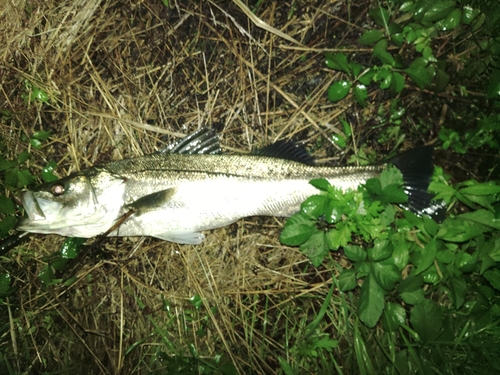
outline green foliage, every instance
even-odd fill
[[[66,270],[69,261],[76,258],[78,255],[82,246],[86,239],[82,238],[70,237],[65,240],[63,245],[59,251],[46,258],[47,265],[42,270],[39,275],[40,280],[47,286],[57,284],[63,282],[63,278],[57,278],[57,273]],[[64,280],[65,285],[70,285],[75,281],[71,278],[65,281]]]
[[[0,303],[2,303],[4,298],[5,297],[9,296],[13,291],[13,290],[11,286],[11,276],[7,273],[0,273]]]
[[[437,92],[445,90],[450,80],[449,65],[445,59],[436,57],[436,49],[442,36],[453,31],[457,40],[461,40],[477,58],[463,61],[472,68],[463,74],[469,75],[487,73],[488,82],[483,85],[488,99],[500,98],[500,67],[497,62],[500,51],[500,43],[497,26],[500,19],[500,4],[490,4],[482,9],[458,3],[454,0],[446,0],[436,2],[425,0],[377,2],[369,11],[370,16],[380,28],[371,29],[364,32],[359,39],[360,44],[373,47],[372,54],[376,63],[366,67],[349,60],[345,53],[325,53],[327,67],[344,73],[347,77],[334,82],[328,89],[328,99],[333,102],[340,101],[351,92],[359,106],[366,106],[369,85],[376,84],[383,90],[388,90],[394,96],[402,92],[407,84],[408,78],[421,89],[432,89]]]
[[[17,215],[18,207],[14,204],[11,197],[12,193],[16,193],[21,189],[26,187],[34,182],[35,178],[28,169],[26,165],[32,155],[27,150],[20,152],[15,158],[10,158],[2,152],[5,149],[4,140],[0,138],[0,183],[5,191],[0,191],[0,238],[5,237],[11,229],[13,229],[17,221]],[[35,148],[40,149],[44,141],[46,141],[51,134],[46,131],[38,131],[33,134],[28,142]],[[53,181],[58,178],[52,173],[55,167],[55,162],[49,162],[43,171],[41,176],[44,181]]]
[[[497,149],[500,147],[498,134],[500,134],[500,115],[491,115],[485,117],[478,121],[474,127],[468,128],[461,132],[458,130],[446,127],[442,127],[439,132],[439,137],[443,142],[443,149],[451,149],[457,153],[464,154],[469,150],[477,149],[483,146],[487,146],[493,149]]]
[[[196,338],[202,338],[206,336],[208,331],[214,329],[211,323],[211,317],[218,312],[216,307],[210,307],[205,303],[200,295],[196,294],[189,299],[192,309],[183,310],[183,314],[177,316],[168,300],[163,301],[163,312],[167,313],[168,319],[161,318],[144,303],[136,298],[137,305],[147,316],[153,330],[149,336],[135,342],[125,350],[125,356],[129,356],[133,351],[140,350],[140,346],[151,341],[156,345],[150,345],[152,352],[147,354],[149,358],[148,366],[161,363],[161,370],[153,373],[184,374],[213,374],[234,375],[238,373],[234,365],[221,354],[215,354],[210,357],[200,356],[197,349]],[[189,340],[184,345],[178,346],[170,340],[172,331],[180,328],[188,336],[194,337],[193,341]],[[132,295],[136,294],[132,291],[128,291]]]
[[[408,211],[398,215],[393,203],[404,203],[406,197],[401,187],[402,179],[397,169],[391,168],[381,174],[380,179],[371,179],[356,191],[342,192],[321,179],[310,182],[322,192],[311,197],[302,204],[301,211],[286,222],[281,240],[284,244],[298,246],[315,267],[325,263],[330,256],[345,258],[349,262],[343,264],[336,278],[340,293],[349,293],[357,315],[367,329],[382,326],[391,345],[403,347],[418,345],[431,351],[438,349],[441,362],[446,356],[444,347],[454,348],[465,345],[472,351],[482,350],[475,344],[480,340],[495,340],[500,314],[500,184],[493,182],[480,183],[471,180],[452,186],[440,168],[436,168],[430,190],[451,207],[461,205],[467,208],[466,212],[448,216],[441,225],[426,217],[419,217]],[[431,365],[421,354],[407,352],[403,357],[414,355],[413,364],[421,367]],[[407,365],[403,358],[394,357],[394,366],[400,369]],[[360,356],[365,349],[360,347],[355,350]],[[360,357],[359,366],[366,366]]]
[[[27,103],[39,102],[44,103],[48,103],[50,98],[48,93],[36,85],[32,83],[27,80],[25,80],[25,86],[27,93],[23,94],[22,97],[25,101]]]

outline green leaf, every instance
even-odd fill
[[[450,282],[450,295],[453,302],[454,306],[457,310],[464,304],[467,288],[467,283],[463,278],[459,277],[451,277]]]
[[[383,78],[380,83],[379,86],[382,90],[388,89],[391,85],[392,83],[393,75],[392,71],[388,70],[384,70],[382,71],[386,73],[383,76]]]
[[[338,134],[332,134],[331,138],[332,138],[333,143],[340,147],[341,148],[345,148],[346,146],[346,137]]]
[[[421,21],[424,24],[436,21],[442,19],[451,13],[455,6],[455,0],[441,0],[432,2],[431,6],[426,10]]]
[[[500,271],[499,269],[495,269],[493,270],[488,270],[483,273],[483,276],[488,280],[492,287],[493,287],[498,291],[500,291]]]
[[[52,285],[54,281],[54,273],[52,268],[51,265],[47,265],[40,273],[39,276],[40,280],[46,285]]]
[[[288,363],[286,359],[285,359],[280,356],[278,356],[278,360],[281,368],[282,369],[284,374],[287,375],[296,375],[296,372],[293,370],[292,366]],[[166,0],[162,0],[164,1]]]
[[[30,99],[31,102],[35,101],[39,101],[45,103],[47,103],[49,99],[49,96],[47,92],[33,85],[32,92]]]
[[[373,79],[376,74],[376,71],[373,69],[369,69],[365,71],[364,70],[363,74],[358,77],[357,78],[358,82],[362,84],[363,85],[367,86],[371,83]]]
[[[320,266],[324,258],[328,253],[329,249],[326,245],[325,237],[325,233],[322,231],[316,230],[309,238],[307,241],[300,245],[299,249],[303,254],[307,255],[314,267]]]
[[[424,249],[421,250],[421,254],[417,262],[415,262],[415,266],[417,267],[415,275],[417,275],[423,272],[430,267],[433,263],[436,256],[438,244],[434,237],[430,242],[425,245]]]
[[[357,286],[356,272],[352,269],[343,269],[340,274],[338,279],[339,283],[339,289],[344,292],[349,291],[353,289]]]
[[[339,70],[349,74],[350,72],[350,68],[347,59],[346,55],[343,53],[325,53],[326,61],[326,65],[331,69]]]
[[[48,139],[50,137],[51,133],[48,131],[38,131],[33,134],[32,138],[42,141],[44,141]]]
[[[359,42],[364,45],[368,45],[373,44],[384,38],[384,34],[382,31],[378,30],[369,30],[365,32],[364,32],[361,37],[360,36]]]
[[[424,298],[424,291],[422,288],[424,283],[424,279],[421,275],[417,276],[411,275],[399,283],[397,290],[404,302],[411,305],[415,305],[421,302]]]
[[[437,285],[441,280],[441,278],[436,269],[435,265],[431,265],[427,270],[422,273],[423,278],[425,283],[430,284]]]
[[[0,195],[0,213],[7,214],[14,214],[15,212],[15,208],[14,204],[10,199],[3,195]]]
[[[348,81],[344,80],[342,81],[338,81],[334,83],[329,87],[328,92],[328,99],[333,102],[339,101],[347,96],[349,92],[351,87],[351,83]]]
[[[439,225],[432,219],[425,216],[422,217],[424,223],[424,227],[426,232],[430,237],[434,237],[437,233],[439,229]]]
[[[366,99],[368,96],[368,91],[366,86],[362,84],[358,84],[354,87],[353,92],[354,98],[355,98],[358,104],[364,107],[366,106]]]
[[[446,185],[445,183],[441,182],[432,181],[429,185],[429,191],[434,192],[432,193],[437,193],[435,197],[436,200],[443,200],[447,203],[450,203],[452,199],[455,195],[456,189],[452,186]]]
[[[392,263],[401,271],[408,265],[409,261],[409,245],[405,238],[403,233],[398,233],[392,236],[393,246],[394,250],[391,259]]]
[[[13,161],[9,160],[6,159],[0,156],[0,171],[4,171],[9,169],[17,165],[17,163]]]
[[[341,122],[343,129],[343,131],[346,137],[349,138],[352,136],[352,128],[350,124],[344,119],[346,118],[340,118],[339,121]]]
[[[199,310],[203,305],[203,301],[202,297],[198,294],[194,294],[189,300],[189,301],[193,307],[197,310]]]
[[[385,330],[389,332],[393,332],[397,330],[400,326],[406,324],[406,312],[404,308],[400,305],[395,303],[387,303],[382,316],[382,323]]]
[[[299,213],[294,215],[288,219],[282,232],[280,236],[280,241],[284,244],[290,246],[297,246],[305,242],[309,239],[316,229],[315,226],[315,221],[303,214]]]
[[[326,239],[329,249],[336,250],[340,247],[346,246],[351,240],[351,236],[352,232],[347,222],[340,222],[335,229],[330,230],[326,235]]]
[[[394,289],[396,283],[400,280],[401,276],[400,272],[396,266],[392,264],[385,264],[382,262],[375,262],[371,264],[371,273],[379,285],[385,290],[390,291]]]
[[[404,190],[402,185],[398,184],[392,184],[383,188],[382,195],[381,193],[382,202],[387,203],[404,203],[408,201],[408,197]]]
[[[459,190],[461,194],[470,195],[490,195],[500,193],[500,185],[498,185],[492,182],[487,182],[485,183],[478,183],[474,185],[468,187],[462,188]]]
[[[462,20],[462,22],[467,25],[470,25],[473,20],[480,14],[480,10],[476,8],[472,8],[471,6],[467,5],[463,7]]]
[[[50,161],[43,169],[41,173],[41,175],[42,179],[46,182],[52,182],[58,180],[59,178],[53,173],[55,168],[57,167],[57,165],[55,161]]]
[[[360,291],[358,313],[360,320],[369,327],[372,328],[376,325],[382,314],[384,307],[384,293],[382,289],[371,275],[368,275],[365,279]]]
[[[9,274],[4,272],[2,273],[0,273],[0,296],[5,296],[8,292],[10,288],[11,278]]]
[[[328,199],[327,206],[325,210],[325,221],[330,224],[336,223],[342,220],[343,211],[343,207],[341,205],[340,206],[338,201],[332,199]]]
[[[14,228],[17,223],[17,218],[14,216],[6,216],[0,220],[0,238],[6,237],[9,231]]]
[[[14,168],[6,170],[5,173],[5,185],[6,185],[10,188],[16,188],[17,186],[17,172],[20,170],[16,168]]]
[[[363,66],[359,64],[354,62],[350,62],[349,65],[350,71],[351,69],[352,75],[353,77],[357,77],[361,72],[363,70]]]
[[[64,259],[61,257],[59,257],[55,259],[50,263],[51,268],[55,271],[63,271],[66,269],[68,261],[68,259]]]
[[[412,63],[409,68],[405,69],[405,71],[412,80],[416,83],[419,88],[424,89],[430,85],[434,76],[435,71],[433,67],[429,65],[427,61],[423,58],[416,58]]]
[[[380,26],[384,27],[385,28],[389,22],[390,17],[389,14],[388,10],[380,6],[376,6],[372,8],[368,10],[368,12],[370,16],[374,21],[376,23]]]
[[[25,169],[21,170],[18,170],[17,177],[17,187],[24,187],[34,182],[34,179],[29,170]]]
[[[411,310],[410,315],[410,321],[413,328],[419,335],[423,342],[428,342],[438,337],[441,332],[442,326],[442,312],[435,302],[430,300],[424,299]]]
[[[368,258],[372,261],[376,262],[387,259],[391,256],[393,252],[393,248],[392,243],[388,240],[383,240],[378,238],[375,239],[373,248],[369,248],[367,252],[368,252]]]
[[[395,63],[394,57],[388,52],[387,51],[388,42],[387,39],[382,39],[375,44],[373,51],[373,56],[379,59],[382,63],[392,65]]]
[[[331,185],[330,184],[326,179],[322,178],[318,179],[314,179],[309,182],[311,185],[322,191],[324,191],[326,192]]]
[[[61,257],[64,259],[75,259],[78,254],[78,252],[81,247],[85,241],[87,239],[75,237],[70,237],[68,238],[67,238],[62,246],[61,251]]]
[[[497,229],[500,229],[500,218],[496,218],[493,212],[481,209],[482,210],[478,210],[462,214],[457,217],[458,219],[467,220]]]
[[[393,166],[389,168],[388,168],[383,171],[382,172],[379,177],[381,182],[381,186],[384,190],[387,186],[396,184],[397,185],[403,185],[403,177],[401,171],[397,168]]]
[[[462,19],[462,10],[457,8],[454,8],[440,23],[441,30],[446,31],[452,30],[459,26]]]
[[[362,247],[355,245],[344,246],[344,253],[348,259],[354,262],[361,262],[365,260],[367,256],[367,253]]]
[[[30,143],[33,148],[40,150],[42,147],[42,142],[40,140],[33,138],[31,140],[30,138]]]
[[[396,72],[393,73],[393,78],[391,84],[391,91],[393,94],[397,94],[401,92],[404,89],[405,85],[405,81],[404,77],[400,73]]]
[[[406,202],[408,198],[403,188],[402,174],[397,168],[392,167],[383,171],[379,177],[379,179],[375,178],[370,179],[364,184],[367,190],[374,198],[379,200],[384,203],[402,203]]]
[[[442,223],[438,232],[437,237],[446,241],[453,242],[463,242],[475,237],[483,233],[486,229],[485,227],[475,222],[449,218],[448,218]]]
[[[457,253],[454,260],[454,264],[460,269],[460,271],[465,273],[472,272],[476,269],[475,268],[477,260],[475,256],[474,257],[470,254],[465,252],[460,252],[458,253]]]
[[[328,198],[324,195],[313,195],[306,199],[301,205],[301,212],[307,216],[317,219],[325,213],[325,206]]]
[[[328,337],[325,337],[315,342],[315,347],[325,349],[330,352],[333,350],[331,349],[337,348],[338,344],[339,344],[338,340],[332,339]]]
[[[25,162],[31,157],[30,153],[26,150],[25,150],[18,155],[17,160],[18,163],[21,164]]]
[[[393,222],[395,217],[396,211],[393,205],[388,205],[380,214],[380,225],[384,227],[389,227]]]
[[[379,197],[382,193],[382,188],[381,183],[379,178],[371,178],[366,181],[365,186],[366,190],[372,195],[376,197]]]

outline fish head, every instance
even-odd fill
[[[94,168],[93,170],[72,175],[54,182],[42,184],[36,189],[22,192],[20,198],[27,216],[22,219],[18,225],[18,230],[36,233],[53,233],[68,236],[84,237],[86,238],[95,236],[104,232],[111,227],[118,216],[123,206],[123,199],[125,188],[125,180],[106,171]]]

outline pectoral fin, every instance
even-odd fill
[[[150,212],[168,210],[169,203],[173,198],[176,192],[176,188],[171,188],[153,193],[142,197],[127,206],[126,208],[134,210],[136,217]],[[204,235],[199,232],[193,232],[188,230],[184,231],[180,230],[167,230],[162,233],[151,233],[150,235],[157,238],[168,241],[183,244],[192,244],[194,245],[199,244],[204,240]]]
[[[137,216],[148,212],[149,212],[164,208],[166,203],[173,197],[176,191],[176,188],[171,188],[163,190],[142,197],[138,199],[125,207],[128,209],[131,209],[135,211]]]

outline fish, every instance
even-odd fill
[[[427,190],[433,170],[432,147],[426,146],[412,149],[384,163],[366,166],[344,166],[317,165],[304,148],[288,140],[282,140],[248,154],[223,154],[217,136],[211,129],[202,128],[192,134],[158,152],[143,156],[104,163],[49,183],[45,183],[32,190],[23,191],[20,198],[26,215],[19,223],[16,229],[27,232],[89,238],[104,234],[111,236],[149,236],[176,243],[196,245],[202,243],[205,231],[226,226],[248,216],[265,216],[288,217],[299,211],[301,202],[319,191],[308,181],[324,177],[331,185],[344,190],[355,189],[369,179],[377,176],[391,163],[402,172],[405,190],[409,196],[407,208],[419,215],[439,216],[439,205],[435,204]]]

